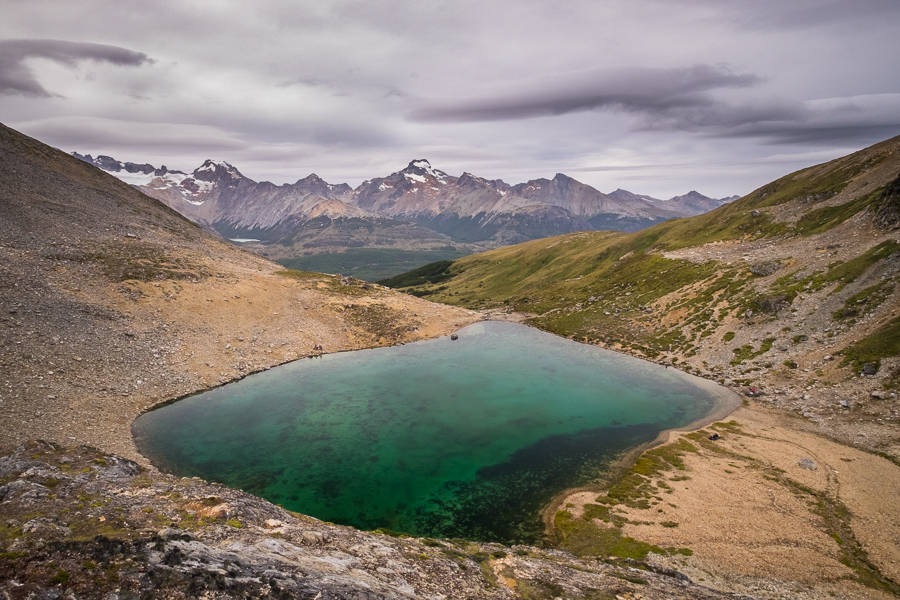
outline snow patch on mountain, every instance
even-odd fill
[[[433,168],[428,159],[418,159],[412,161],[408,164],[407,168],[402,171],[406,177],[424,183],[427,177],[435,178],[441,185],[446,185],[450,176],[444,172]]]

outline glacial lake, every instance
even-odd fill
[[[663,430],[684,427],[734,404],[729,391],[685,373],[511,323],[483,322],[464,328],[454,342],[447,337],[400,346],[335,354],[292,362],[148,412],[133,422],[133,433],[139,450],[163,471],[186,477],[196,476],[248,491],[297,512],[366,530],[385,528],[418,536],[462,538],[508,543],[540,544],[543,532],[540,512],[554,496],[567,489],[596,483],[625,452],[656,439]]]

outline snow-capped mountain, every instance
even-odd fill
[[[313,174],[287,185],[253,181],[227,162],[208,160],[190,174],[145,164],[123,163],[107,156],[92,157],[72,154],[113,174],[163,202],[203,226],[229,238],[250,239],[310,253],[326,248],[381,244],[385,239],[394,244],[411,239],[423,245],[471,244],[474,250],[578,231],[596,229],[634,231],[670,218],[699,214],[705,206],[713,208],[724,203],[693,192],[665,201],[620,190],[608,195],[561,173],[550,179],[537,179],[514,185],[465,173],[457,178],[433,167],[427,159],[414,159],[406,167],[387,176],[366,180],[355,189],[346,184],[330,184]]]

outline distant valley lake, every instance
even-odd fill
[[[616,460],[628,451],[657,438],[662,431],[682,427],[730,409],[736,396],[719,386],[678,371],[511,323],[481,322],[460,330],[458,340],[443,338],[392,347],[326,355],[317,359],[299,360],[148,412],[134,421],[133,432],[139,450],[160,469],[182,476],[196,476],[250,492],[294,511],[362,529],[384,528],[420,536],[537,544],[543,539],[542,509],[557,493],[603,480]]]

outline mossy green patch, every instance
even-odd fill
[[[606,495],[598,497],[597,501],[603,504],[613,505],[621,503],[631,508],[636,508],[645,510],[651,508],[651,499],[662,500],[656,494],[661,493],[657,487],[653,485],[652,478],[672,469],[681,470],[685,468],[683,458],[685,452],[697,452],[697,447],[681,437],[678,442],[658,447],[647,451],[608,489]]]
[[[820,234],[833,228],[867,208],[879,197],[884,187],[841,205],[826,207],[810,211],[803,215],[794,226],[794,230],[804,236],[810,236]]]
[[[900,355],[900,317],[896,317],[869,335],[844,349],[841,353],[844,357],[841,363],[842,366],[850,364],[855,371],[861,370],[865,364],[871,364],[877,372],[880,368],[882,359]]]
[[[751,360],[769,351],[776,340],[775,338],[766,338],[761,344],[759,350],[754,350],[752,344],[746,344],[738,348],[734,348],[733,351],[735,358],[730,363],[731,365],[736,366],[747,360]]]
[[[452,271],[453,261],[444,260],[430,263],[397,276],[381,280],[377,283],[392,288],[404,288],[424,285],[425,284],[433,284],[445,281],[458,274],[460,270]]]
[[[301,280],[306,279],[323,278],[327,276],[320,273],[291,269],[283,269],[275,272],[275,274],[284,277]]]
[[[554,521],[555,529],[560,538],[560,547],[580,556],[611,556],[623,558],[644,559],[650,551],[664,555],[664,550],[656,546],[639,541],[627,536],[623,536],[621,530],[616,527],[599,527],[580,519],[574,519],[568,511],[561,511],[556,514]]]
[[[551,582],[539,579],[516,579],[516,589],[520,597],[524,600],[552,600],[556,598],[563,598],[568,597],[563,587]],[[611,599],[613,596],[607,596]]]
[[[880,305],[892,295],[895,289],[893,284],[888,282],[880,282],[862,290],[850,297],[846,300],[843,307],[833,313],[833,317],[837,320],[856,317],[866,311],[872,310]]]

